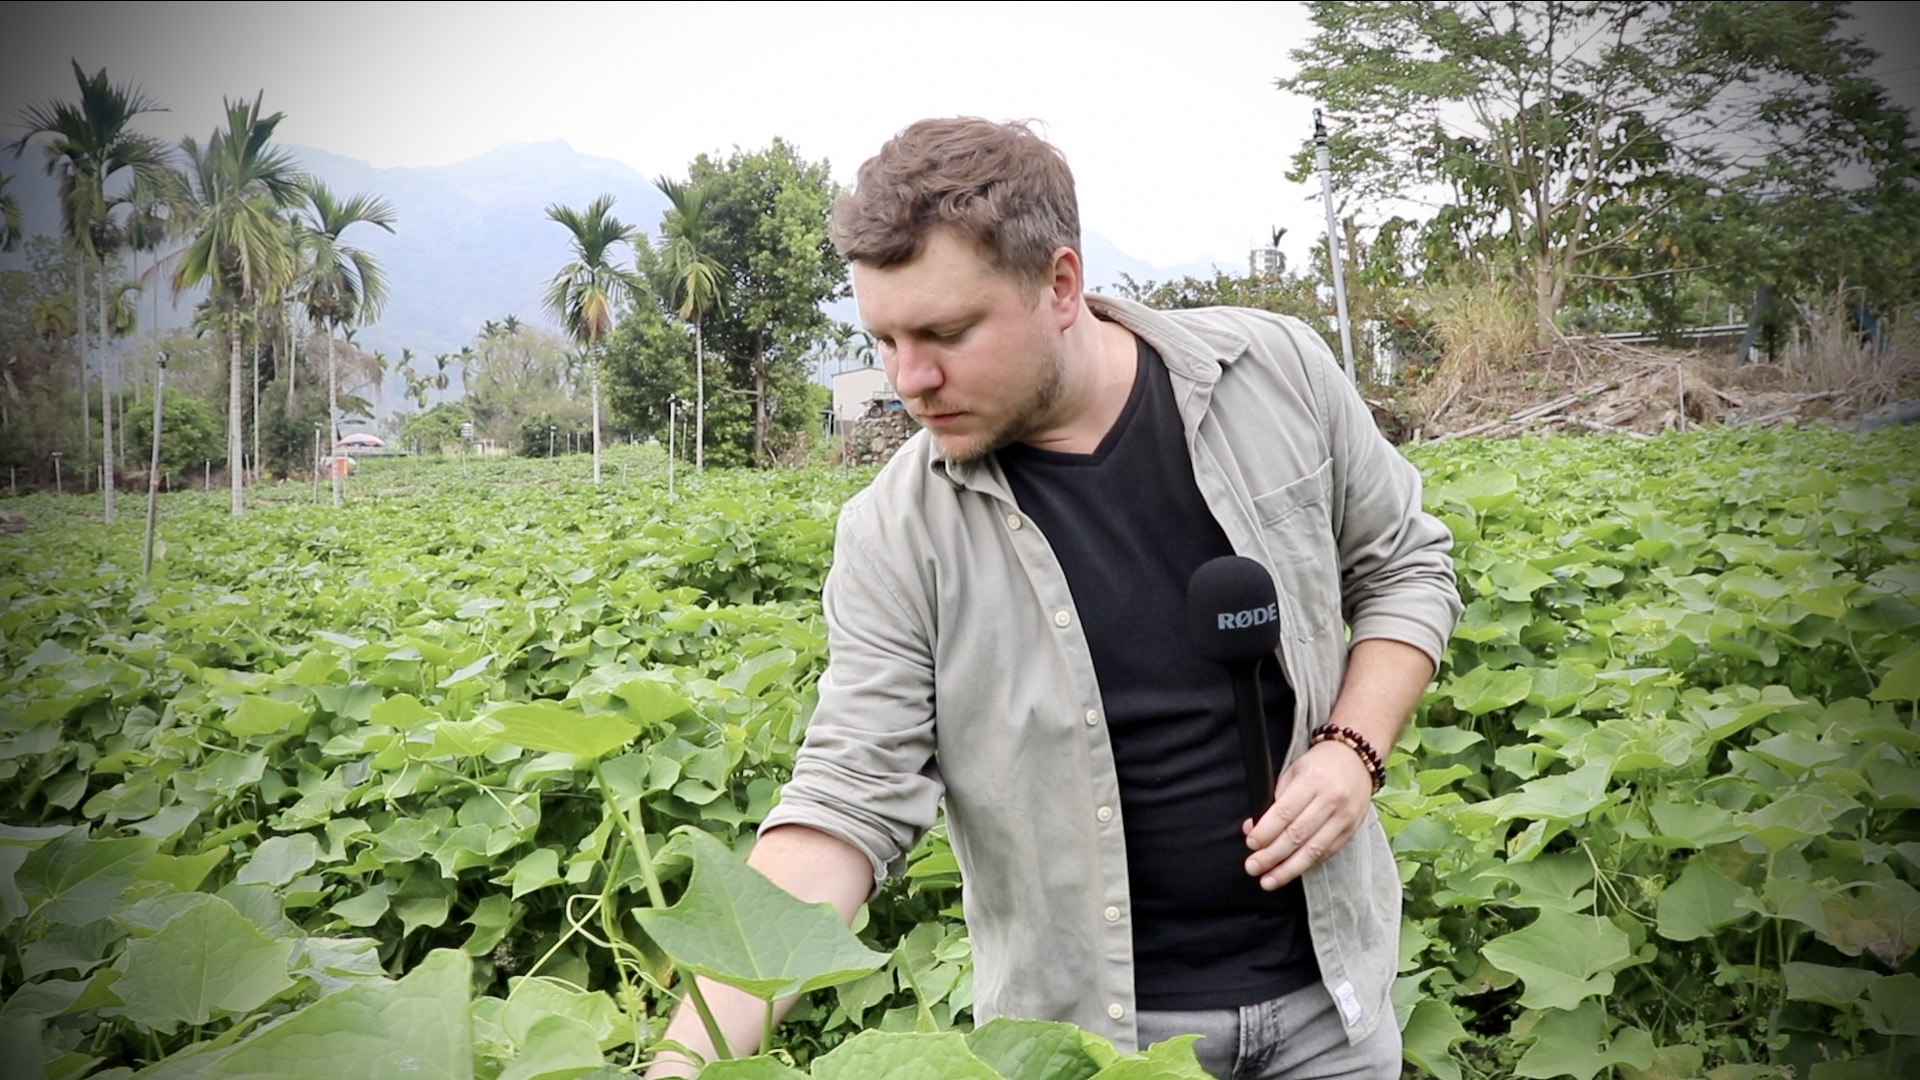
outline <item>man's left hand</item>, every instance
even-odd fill
[[[1276,890],[1340,850],[1356,831],[1370,804],[1373,783],[1366,765],[1353,749],[1331,740],[1309,748],[1284,773],[1277,784],[1275,801],[1257,822],[1242,822],[1252,853],[1244,863],[1248,874],[1259,877],[1262,889]]]

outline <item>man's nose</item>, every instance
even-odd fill
[[[938,390],[944,382],[944,375],[932,350],[913,342],[901,342],[894,348],[889,374],[895,391],[903,400],[921,399]]]

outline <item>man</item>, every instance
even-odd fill
[[[903,860],[945,802],[974,953],[976,1020],[1002,1015],[1071,1020],[1127,1048],[1194,1032],[1203,1064],[1219,1076],[1398,1076],[1400,1047],[1389,998],[1398,946],[1399,881],[1370,801],[1386,755],[1432,674],[1459,611],[1445,528],[1420,510],[1418,474],[1380,436],[1321,341],[1297,321],[1239,309],[1165,313],[1084,294],[1074,182],[1060,154],[1024,127],[964,119],[924,121],[905,129],[865,164],[834,212],[833,242],[851,263],[855,297],[897,393],[924,428],[843,511],[824,598],[831,658],[794,777],[764,824],[750,862],[803,900],[830,903],[846,918]],[[1229,552],[1256,559],[1276,578],[1283,642],[1264,670],[1269,727],[1286,762],[1270,810],[1248,820],[1230,682],[1188,639],[1183,596],[1194,568]],[[763,1013],[758,1003],[716,988],[716,1011],[735,1050],[752,1048]],[[668,1035],[704,1051],[701,1026],[682,1008]]]

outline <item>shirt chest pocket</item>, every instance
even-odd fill
[[[1330,498],[1333,462],[1326,460],[1310,474],[1296,478],[1253,499],[1256,520],[1272,562],[1283,611],[1287,617],[1283,632],[1298,640],[1315,640],[1338,632],[1341,619],[1340,567],[1337,542],[1332,529]]]

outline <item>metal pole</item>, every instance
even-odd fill
[[[153,435],[148,482],[148,494],[143,557],[143,576],[150,576],[155,542],[157,519],[157,500],[160,484],[161,439],[163,416],[164,377],[169,354],[163,351],[158,354],[155,372],[155,391],[153,417]]]
[[[203,460],[203,490],[210,490],[210,459]]]
[[[60,460],[62,456],[62,452],[55,451],[51,455],[53,460],[56,477],[56,495],[64,495],[61,471]]]
[[[1317,108],[1313,111],[1316,166],[1321,176],[1327,224],[1327,239],[1336,303],[1336,310],[1345,372],[1351,382],[1357,382],[1338,233],[1336,212],[1332,186],[1329,143],[1321,111]]]
[[[669,427],[669,496],[671,501],[674,494],[675,460],[676,454],[677,397],[670,396],[669,401],[670,412]]]

